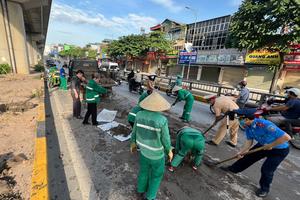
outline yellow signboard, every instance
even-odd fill
[[[280,56],[278,52],[274,52],[258,51],[254,51],[250,53],[247,53],[246,56],[245,63],[250,64],[258,64],[271,65],[280,64]]]

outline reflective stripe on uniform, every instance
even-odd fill
[[[189,93],[186,95],[185,96],[184,98],[187,98],[191,93]]]
[[[87,89],[92,90],[94,89],[88,86],[86,86]]]
[[[95,100],[95,98],[91,98],[91,99],[86,98],[87,101],[91,101]]]
[[[149,126],[141,124],[138,123],[137,126],[139,127],[153,131],[161,131],[161,129],[160,128],[156,128]]]
[[[146,148],[153,151],[158,151],[163,150],[163,146],[162,146],[159,148],[152,147],[142,143],[137,140],[136,139],[137,144],[142,147]]]
[[[131,115],[136,116],[136,114],[131,112],[128,114]]]
[[[99,97],[99,94],[98,94],[94,96],[95,98]]]

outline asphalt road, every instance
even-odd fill
[[[91,126],[83,126],[80,121],[71,117],[72,102],[69,92],[53,91],[51,97],[51,104],[53,108],[53,114],[56,130],[52,132],[58,139],[60,155],[63,155],[61,159],[54,159],[52,164],[63,176],[58,180],[62,181],[66,180],[68,188],[63,190],[64,194],[69,190],[71,199],[107,199],[111,200],[124,199],[136,199],[135,194],[138,165],[138,160],[136,155],[131,155],[128,151],[128,142],[119,142],[102,132],[98,128]],[[182,167],[173,175],[167,172],[162,182],[158,196],[159,199],[226,199],[260,199],[255,197],[253,191],[259,181],[261,161],[238,175],[233,175],[225,173],[221,170],[217,169],[211,169],[204,165],[199,168],[197,174],[193,173],[191,169],[186,165]],[[291,148],[291,152],[288,157],[281,165],[274,177],[271,195],[266,199],[287,200],[300,199],[300,158],[299,160],[300,151]],[[112,99],[102,103],[104,107],[111,109],[116,108],[121,113],[129,109],[136,104],[139,95],[128,92],[127,85],[125,84],[114,88],[115,95]],[[210,113],[208,105],[199,102],[195,102],[192,114],[192,124],[196,124],[205,130],[212,122],[215,117]],[[219,147],[207,146],[206,154],[216,159],[224,159],[236,153],[237,149],[233,149],[222,143]],[[180,116],[183,108],[183,103],[179,103],[170,111],[175,118]],[[117,118],[121,123],[126,123],[126,115],[121,115]],[[241,146],[244,140],[242,131],[239,135],[239,146]],[[173,102],[176,98],[171,98],[164,95],[168,101]],[[208,137],[212,137],[215,132],[213,129]],[[55,141],[51,146],[52,150],[57,144]],[[53,183],[57,183],[53,174],[50,178],[53,178]],[[60,168],[63,167],[65,174]],[[54,153],[58,155],[59,151]],[[58,165],[54,164],[58,161]]]

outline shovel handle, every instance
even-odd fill
[[[203,134],[204,135],[210,131],[213,127],[217,125],[217,123],[223,119],[226,115],[223,115],[217,122],[212,124],[209,128],[204,131]]]
[[[243,154],[243,156],[252,154],[253,153],[263,150],[264,150],[264,146],[261,146],[261,147],[251,150]],[[218,162],[217,161],[216,165],[219,165],[226,162],[233,160],[237,158],[237,155],[234,156],[229,158]]]

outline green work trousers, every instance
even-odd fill
[[[191,120],[190,113],[191,113],[194,101],[194,99],[192,95],[189,95],[191,96],[187,98],[185,103],[183,112],[182,117],[183,120],[189,121]]]
[[[67,79],[64,77],[60,77],[60,87],[59,88],[63,90],[67,90]]]
[[[176,153],[177,152],[174,158],[171,163],[172,166],[174,167],[178,167],[178,166],[182,161],[186,155],[190,152],[191,152],[193,157],[194,157],[194,164],[195,166],[199,166],[202,160],[203,155],[205,146],[205,141],[203,138],[196,135],[182,135],[179,141],[176,142],[180,142],[179,149],[176,149]]]
[[[140,155],[140,166],[138,178],[138,184],[137,189],[138,193],[146,193],[146,198],[149,200],[155,199],[158,190],[162,179],[163,177],[165,166],[165,161],[164,157],[158,160],[152,160],[147,158],[141,154]]]

